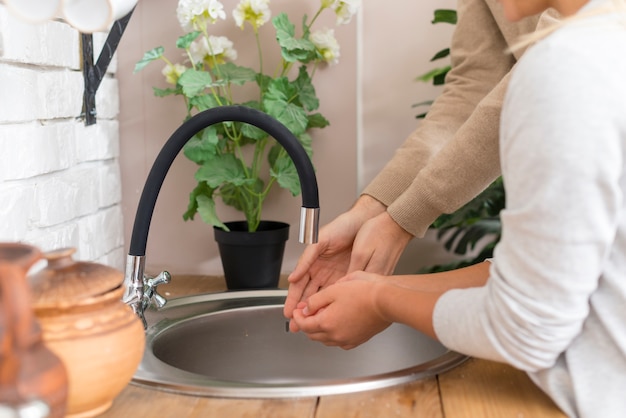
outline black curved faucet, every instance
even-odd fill
[[[159,153],[149,173],[138,205],[131,237],[130,248],[127,258],[124,284],[125,292],[123,299],[146,324],[143,313],[152,300],[161,308],[165,303],[165,299],[156,293],[156,285],[170,281],[169,272],[163,272],[155,278],[144,276],[146,246],[151,220],[158,195],[166,175],[174,160],[184,146],[192,137],[203,129],[214,124],[228,121],[248,123],[266,132],[280,143],[293,161],[300,180],[302,195],[299,241],[303,243],[316,243],[319,225],[319,200],[317,182],[313,166],[304,149],[293,134],[280,122],[263,112],[243,106],[223,106],[206,110],[197,114],[185,122],[172,134]]]

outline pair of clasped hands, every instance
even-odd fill
[[[363,343],[389,326],[391,322],[383,317],[376,306],[377,294],[385,276],[391,274],[399,258],[412,236],[393,221],[382,204],[368,196],[361,196],[352,208],[339,216],[320,230],[318,243],[310,245],[304,250],[295,269],[288,277],[289,288],[283,314],[289,319],[290,332],[303,332],[311,339],[332,346],[338,346],[344,349],[351,349]]]

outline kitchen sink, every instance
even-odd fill
[[[146,311],[147,328],[145,353],[133,379],[134,383],[176,393],[233,398],[277,398],[327,395],[369,390],[408,382],[437,374],[456,366],[465,360],[465,356],[447,349],[438,342],[408,327],[394,324],[362,345],[352,350],[330,347],[311,341],[302,333],[290,333],[282,311],[286,290],[253,290],[198,295],[169,300],[165,307]]]

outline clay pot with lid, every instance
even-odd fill
[[[145,340],[143,325],[132,309],[122,302],[123,286],[123,274],[116,269],[95,263],[74,261],[72,257],[74,249],[68,248],[45,253],[44,257],[48,262],[48,266],[29,278],[34,298],[33,308],[42,327],[44,341],[63,361],[68,372],[69,390],[67,416],[73,418],[82,418],[96,416],[109,408],[115,398],[130,381],[143,355]]]

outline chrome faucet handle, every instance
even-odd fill
[[[167,299],[161,295],[157,291],[157,287],[162,284],[170,283],[171,279],[170,273],[166,271],[160,272],[160,274],[153,278],[149,277],[144,277],[144,309],[148,307],[152,302],[158,308],[162,308],[167,303]]]

